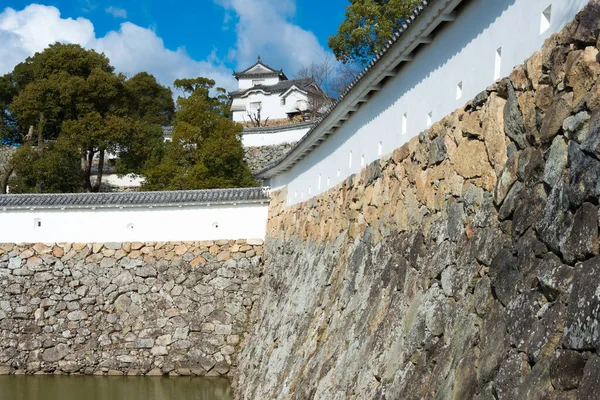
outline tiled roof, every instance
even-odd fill
[[[234,77],[239,78],[252,78],[257,77],[278,76],[282,75],[286,80],[287,78],[282,70],[276,70],[261,61],[260,55],[257,62],[243,71],[239,72],[234,72]],[[270,71],[255,73],[248,72],[258,65],[260,65],[269,70]]]
[[[314,91],[314,89],[311,89],[311,85],[316,82],[311,78],[302,78],[304,79],[288,80],[282,81],[276,84],[272,85],[257,85],[252,87],[248,89],[231,92],[230,95],[232,97],[241,97],[247,93],[251,91],[258,90],[262,90],[266,92],[273,93],[285,92],[293,86],[295,86],[302,90],[309,91]]]
[[[245,73],[241,75],[234,75],[237,79],[242,78],[251,79],[260,78],[281,77],[287,80],[287,78],[283,73],[282,71],[276,71],[274,72],[265,72],[249,73]]]
[[[0,195],[0,210],[13,209],[48,208],[101,208],[159,206],[188,205],[201,205],[229,203],[251,203],[269,201],[268,189],[260,187],[254,188],[197,190],[181,191],[143,192],[97,193],[57,194],[12,194]]]

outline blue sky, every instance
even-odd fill
[[[75,43],[106,53],[119,71],[131,75],[143,70],[155,74],[163,84],[171,84],[174,79],[201,75],[213,78],[221,85],[232,90],[236,85],[231,76],[232,71],[245,68],[255,61],[258,54],[271,66],[284,69],[288,76],[293,76],[300,67],[332,56],[327,47],[327,38],[335,33],[343,18],[348,0],[203,0],[179,2],[167,8],[165,0],[132,1],[128,0],[101,1],[97,0],[49,0],[42,3],[20,0],[4,0],[0,9],[0,74],[8,72],[19,62],[55,41]]]

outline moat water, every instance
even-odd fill
[[[0,400],[231,400],[233,396],[230,380],[219,378],[179,377],[105,377],[81,376],[0,376]]]

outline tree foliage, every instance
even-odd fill
[[[166,125],[170,123],[174,114],[174,110],[173,93],[170,89],[159,84],[154,76],[146,72],[141,72],[124,82],[129,96],[128,100],[132,115],[149,123],[160,125]]]
[[[9,111],[9,107],[12,102],[13,97],[16,95],[16,90],[11,80],[10,74],[4,76],[0,76],[0,139],[10,138],[14,136],[16,132],[15,124],[16,122],[14,118]]]
[[[354,61],[364,65],[383,49],[386,42],[391,39],[393,32],[397,30],[418,4],[420,0],[350,0],[350,5],[346,8],[345,19],[340,26],[336,35],[329,38],[329,45],[338,60],[345,63]]]
[[[169,123],[173,116],[174,108],[171,91],[157,83],[153,76],[146,73],[140,73],[128,80],[122,74],[116,74],[108,59],[103,55],[76,45],[56,43],[16,66],[10,75],[4,78],[13,92],[8,114],[15,119],[17,128],[27,145],[19,149],[15,157],[14,167],[18,178],[14,185],[17,191],[99,191],[102,178],[102,170],[108,153],[116,155],[121,161],[120,173],[141,173],[149,160],[162,146],[161,126]],[[47,167],[48,160],[58,160],[62,157],[70,158],[47,170],[57,174],[49,174],[38,169]],[[0,80],[0,108],[4,91],[4,80]],[[98,171],[95,179],[91,176],[94,168]],[[71,178],[78,175],[77,181]]]
[[[18,173],[11,181],[11,193],[51,193],[70,192],[80,184],[80,178],[78,156],[71,148],[60,141],[49,144],[45,151],[41,152],[29,142],[23,145],[11,160],[13,167]]]
[[[252,186],[255,182],[244,160],[244,152],[240,140],[241,126],[231,121],[227,95],[224,89],[215,87],[215,82],[207,78],[182,79],[175,81],[175,87],[186,95],[178,99],[176,112],[172,90],[159,84],[152,75],[142,72],[128,79],[114,70],[106,56],[76,45],[58,43],[18,64],[10,74],[0,78],[0,129],[17,131],[23,144],[16,152],[11,165],[15,172],[11,185],[12,192],[31,193],[90,191],[99,191],[105,163],[109,155],[116,157],[116,169],[119,174],[135,173],[147,177],[147,189],[191,189]],[[171,124],[175,120],[172,142],[163,142],[163,127]],[[2,178],[0,190],[7,186]]]
[[[221,88],[213,89],[215,81],[205,78],[179,80],[175,81],[175,87],[184,92],[188,97],[178,97],[172,140],[166,143],[164,155],[156,165],[146,171],[146,189],[155,190],[183,190],[217,188],[244,187],[257,185],[244,160],[244,153],[240,138],[242,127],[230,119],[230,111],[225,90]],[[210,95],[214,89],[216,95]]]

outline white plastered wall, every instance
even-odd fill
[[[302,111],[306,111],[308,104],[308,98],[306,94],[301,92],[298,90],[292,90],[287,93],[285,97],[285,105],[283,106],[287,112],[297,112],[298,110]]]
[[[256,147],[282,144],[287,143],[294,143],[298,141],[309,131],[310,127],[306,127],[302,128],[275,132],[273,132],[242,134],[242,142],[244,147]]]
[[[114,174],[110,174],[106,175],[103,175],[102,183],[105,184],[117,187],[130,188],[139,188],[145,180],[143,177],[133,174],[122,175]],[[92,176],[92,180],[94,183],[98,181],[95,176]]]
[[[261,80],[265,81],[261,84],[264,85],[269,85],[267,86],[274,85],[278,83],[279,83],[280,79],[279,77],[271,77],[267,78],[263,78],[243,79],[239,79],[238,88],[240,90],[244,90],[253,87],[253,81],[257,80]]]
[[[10,210],[0,211],[0,243],[101,242],[146,241],[189,241],[231,239],[263,239],[265,235],[268,210],[268,204],[244,204],[226,205],[141,208],[107,209],[26,210],[22,211]]]
[[[286,100],[286,104],[282,105],[282,93],[271,93],[271,94],[260,92],[253,93],[244,98],[235,98],[232,103],[232,108],[245,107],[246,111],[234,111],[233,114],[233,120],[237,122],[249,122],[250,120],[247,115],[247,111],[255,111],[251,107],[251,103],[260,102],[262,107],[261,112],[261,119],[264,121],[267,117],[271,120],[288,118],[288,112],[298,112],[297,104],[302,111],[306,110],[307,101],[308,99],[307,95],[299,91],[295,90],[288,93]]]
[[[251,109],[251,103],[260,102],[261,104],[261,118],[264,122],[268,117],[271,120],[280,119],[284,119],[288,117],[287,113],[289,106],[281,104],[281,100],[280,93],[264,94],[266,93],[258,92],[257,93],[253,93],[241,99],[245,104],[247,111],[255,112],[256,110]],[[248,122],[250,120],[245,111],[233,112],[233,119],[237,122]],[[243,102],[235,103],[234,99],[234,106]]]

